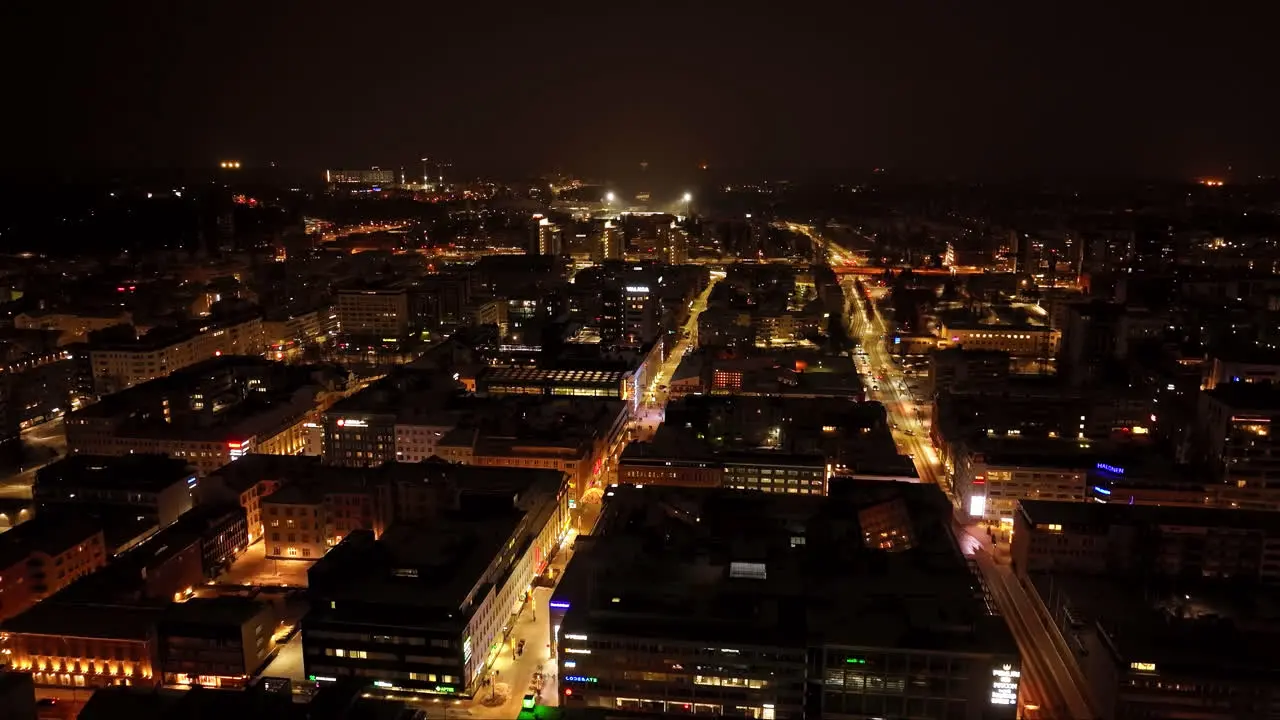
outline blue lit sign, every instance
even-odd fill
[[[570,603],[561,601],[554,601],[549,603],[549,607],[555,609],[570,609]]]
[[[1116,475],[1125,475],[1125,469],[1121,467],[1116,466],[1105,463],[1096,463],[1096,469],[1108,473]]]
[[[1098,486],[1093,487],[1094,492],[1102,495],[1111,496],[1111,490]]]
[[[567,681],[590,683],[598,683],[598,679],[594,677],[589,677],[572,675],[570,676],[565,676],[563,679]]]
[[[901,343],[901,339],[900,336],[895,336],[894,339],[894,344],[897,345]]]

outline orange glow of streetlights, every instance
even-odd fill
[[[219,166],[223,169],[241,169],[241,161],[222,161]]]

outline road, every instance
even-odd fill
[[[663,365],[655,375],[649,387],[645,389],[645,397],[635,419],[637,434],[643,438],[651,436],[663,419],[665,407],[669,399],[669,389],[665,389],[688,351],[697,347],[698,337],[698,318],[705,309],[712,290],[725,275],[713,272],[709,283],[702,293],[692,300],[688,319],[682,328],[677,340],[667,357]]]
[[[22,438],[24,445],[40,454],[43,459],[14,473],[0,479],[0,498],[11,499],[30,499],[32,495],[32,487],[38,470],[65,455],[67,449],[63,418],[59,417],[55,419],[30,428],[22,432]]]
[[[977,528],[966,529],[958,518],[955,527],[958,544],[965,554],[973,556],[983,580],[1016,640],[1023,659],[1026,688],[1019,700],[1024,709],[1036,708],[1036,717],[1081,720],[1096,717],[1089,704],[1083,682],[1072,659],[1065,653],[1065,644],[1035,611],[1035,603],[1007,564],[1000,561],[984,531]],[[949,481],[930,439],[928,408],[920,405],[907,389],[902,369],[893,361],[888,341],[889,329],[875,301],[869,312],[850,279],[846,286],[846,297],[850,297],[849,318],[852,335],[862,344],[854,358],[867,381],[868,399],[878,401],[885,407],[895,442],[900,451],[911,456],[922,482],[937,484],[950,496]],[[967,521],[966,509],[957,507],[957,517]]]

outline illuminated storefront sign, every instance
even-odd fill
[[[986,506],[986,499],[985,495],[975,495],[970,498],[969,511],[971,517],[981,517],[985,516]]]
[[[630,293],[649,293],[651,289],[647,286],[627,286],[626,291]]]
[[[336,421],[337,426],[342,427],[353,427],[360,428],[367,427],[367,421],[358,419],[351,419],[341,418]]]
[[[1154,663],[1144,662],[1133,662],[1130,666],[1132,670],[1140,672],[1147,672],[1152,673],[1156,672],[1156,666]]]
[[[991,704],[996,705],[1016,705],[1021,674],[1020,670],[1013,669],[1010,664],[1006,664],[1001,667],[992,669],[993,679],[991,689]]]
[[[598,679],[594,677],[590,677],[572,675],[564,677],[564,680],[569,681],[589,683],[598,683]]]

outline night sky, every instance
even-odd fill
[[[1263,3],[1039,2],[763,2],[747,0],[616,2],[402,2],[130,0],[60,3],[13,0],[0,8],[10,141],[0,164],[4,170],[206,167],[225,157],[304,170],[375,165],[411,167],[422,153],[445,156],[466,172],[517,176],[561,169],[603,177],[630,173],[644,160],[654,172],[682,172],[702,162],[729,173],[863,170],[879,165],[898,171],[985,177],[1031,173],[1095,173],[1185,177],[1234,169],[1238,177],[1280,169],[1280,106],[1274,38],[1277,11]]]

